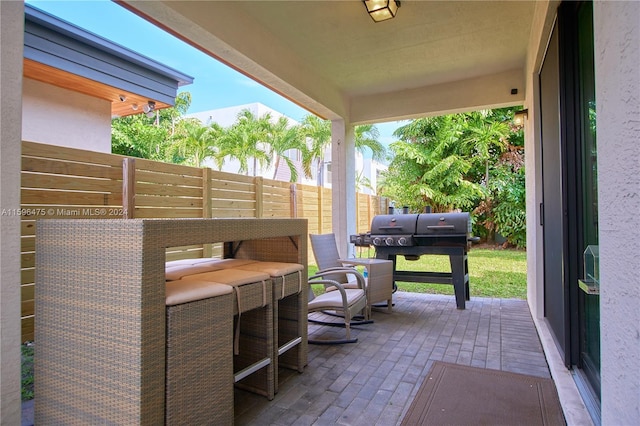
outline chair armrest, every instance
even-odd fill
[[[362,274],[358,271],[353,268],[349,267],[333,267],[317,271],[315,275],[309,278],[310,279],[317,277],[323,277],[329,275],[333,275],[337,273],[341,273],[348,274],[355,276],[357,283],[358,287],[366,291],[366,280]]]
[[[319,276],[315,275],[309,278],[309,285],[316,284],[322,284],[326,287],[327,286],[335,287],[340,293],[342,300],[344,310],[348,309],[348,302],[346,292],[344,286],[340,283],[336,281],[332,280],[324,279],[315,279]],[[317,297],[321,297],[321,295]]]

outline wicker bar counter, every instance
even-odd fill
[[[119,220],[63,220],[38,220],[36,234],[35,339],[38,343],[35,367],[35,424],[93,424],[98,423],[156,425],[165,423],[165,250],[169,247],[225,242],[247,242],[246,247],[261,253],[261,260],[292,262],[304,265],[303,277],[307,277],[307,221],[303,219],[141,219]],[[297,364],[306,365],[307,347],[306,326],[295,351]],[[290,249],[269,255],[269,250],[261,250],[262,242],[270,249],[276,241],[285,242]],[[295,298],[295,304],[305,309],[306,301]],[[300,294],[306,298],[306,287]]]

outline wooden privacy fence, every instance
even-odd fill
[[[28,142],[22,143],[21,209],[16,213],[21,215],[21,265],[22,341],[32,340],[34,335],[35,224],[37,219],[210,218],[307,218],[308,232],[312,234],[332,232],[332,197],[330,189],[221,172],[208,169],[156,162],[148,160]],[[357,193],[356,225],[358,233],[368,230],[373,216],[388,211],[388,202],[385,198]],[[175,247],[167,250],[167,260],[191,257],[214,256],[221,254],[221,245]],[[313,256],[309,250],[310,260],[313,264]]]

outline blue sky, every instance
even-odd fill
[[[192,101],[189,113],[250,103],[259,102],[296,120],[300,121],[308,112],[295,104],[158,28],[111,1],[99,0],[90,1],[26,1],[32,5],[62,19],[193,77],[195,82],[182,89],[191,93]],[[380,132],[380,141],[386,145],[396,140],[391,136],[399,123],[382,123],[376,125]]]

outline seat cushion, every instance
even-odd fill
[[[219,296],[232,293],[234,288],[224,284],[216,283],[209,281],[187,280],[166,281],[165,290],[165,304],[168,306],[176,305]]]
[[[228,269],[235,268],[254,263],[257,261],[250,259],[236,259],[230,258],[228,259],[208,259],[208,261],[199,263],[200,264],[211,265],[215,265],[219,269]]]
[[[214,264],[208,263],[200,263],[202,264],[190,265],[183,265],[165,266],[165,276],[167,281],[179,280],[186,276],[191,275],[207,272],[209,272],[221,269]]]
[[[330,292],[322,293],[309,302],[308,305],[309,311],[314,311],[334,308],[339,309],[343,309],[343,303],[340,291],[332,291]],[[363,290],[359,289],[346,289],[345,291],[347,298],[347,302],[348,306],[359,305],[358,302],[362,301],[364,306],[366,303],[365,294]]]
[[[240,286],[246,284],[265,281],[270,279],[269,275],[262,272],[241,270],[239,269],[220,269],[220,270],[190,275],[183,277],[183,280],[194,280],[218,282],[232,286]]]
[[[199,260],[195,258],[191,258],[189,259],[182,259],[170,261],[166,261],[165,264],[166,267],[181,266],[189,265],[193,265],[195,261]]]
[[[279,277],[303,270],[304,266],[296,263],[274,262],[256,261],[255,262],[234,267],[237,269],[251,271],[257,271],[266,273],[273,277]]]

